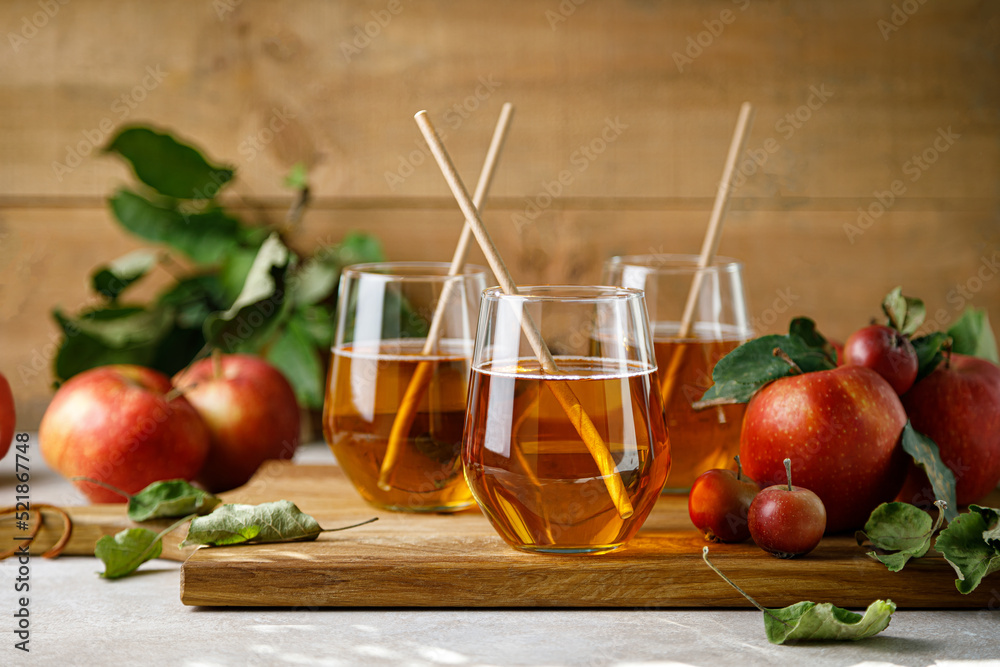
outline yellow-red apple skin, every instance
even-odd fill
[[[178,478],[191,480],[201,468],[208,453],[209,435],[205,425],[187,400],[180,395],[167,402],[166,395],[173,389],[168,377],[152,369],[131,365],[110,365],[89,370],[74,376],[59,389],[43,417],[39,430],[40,451],[49,465],[66,477],[85,476],[107,483],[129,493],[135,493],[155,481]],[[125,502],[125,498],[99,486],[85,482],[74,482],[93,503]]]
[[[175,376],[174,385],[181,389],[207,425],[211,440],[205,464],[197,476],[199,482],[212,492],[225,491],[242,485],[248,481],[264,461],[272,459],[290,459],[299,445],[301,413],[293,389],[282,373],[263,359],[251,355],[231,354],[220,358],[221,375],[216,378],[213,358],[203,359]]]
[[[1000,367],[986,360],[953,353],[947,362],[943,362],[929,375],[918,382],[903,397],[903,403],[914,429],[932,439],[938,446],[942,460],[954,473],[956,480],[956,499],[959,505],[975,504],[1000,483]],[[909,502],[933,501],[933,493],[923,471],[911,465],[904,488],[900,493],[899,500]]]
[[[0,459],[4,458],[9,449],[14,436],[16,417],[14,401],[10,385],[4,376],[0,373]]]
[[[842,366],[832,370],[802,374],[780,379],[767,385],[750,399],[741,432],[740,455],[744,471],[762,486],[787,482],[783,459],[792,459],[793,485],[809,489],[818,495],[827,511],[827,534],[861,527],[879,504],[893,499],[902,485],[906,469],[906,456],[899,443],[907,418],[901,402],[889,383],[873,370],[859,366]]]

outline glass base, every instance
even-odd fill
[[[403,513],[453,513],[462,511],[474,506],[474,502],[455,505],[427,506],[423,507],[385,505],[369,502],[369,504],[378,509]]]
[[[550,545],[545,546],[529,545],[512,545],[518,550],[530,553],[535,553],[555,555],[573,555],[577,554],[596,555],[613,552],[623,547],[624,543],[615,545],[609,545],[588,547],[584,546],[576,547],[562,547]]]

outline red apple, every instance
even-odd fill
[[[266,459],[290,459],[298,446],[300,431],[300,411],[293,389],[281,372],[259,357],[236,354],[203,359],[175,376],[174,383],[184,394],[204,420],[212,436],[207,461],[196,479],[213,493],[231,489],[245,484]]]
[[[930,374],[915,384],[903,398],[903,404],[914,428],[934,441],[939,448],[942,460],[955,474],[958,505],[965,505],[979,501],[1000,483],[1000,368],[986,360],[952,353],[949,360],[944,361]],[[912,502],[926,496],[930,485],[923,471],[912,465],[900,500]]]
[[[905,473],[905,454],[898,443],[907,419],[902,404],[891,386],[876,371],[860,366],[844,366],[831,370],[801,374],[780,379],[767,385],[750,399],[742,426],[740,452],[744,470],[761,485],[780,484],[786,476],[782,460],[789,458],[795,461],[797,484],[818,494],[826,508],[828,533],[860,528],[876,506],[895,497],[902,484]]]
[[[181,396],[167,397],[173,388],[168,377],[154,370],[132,365],[109,365],[86,371],[70,379],[58,391],[43,417],[39,430],[40,450],[51,467],[67,477],[87,476],[117,487],[129,493],[135,493],[154,481],[180,478],[192,480],[202,465],[208,452],[209,436],[204,423],[187,400]],[[125,502],[124,498],[104,488],[85,482],[75,482],[81,490],[94,503]]]
[[[9,383],[4,376],[0,373],[0,460],[4,457],[8,451],[14,436],[16,418],[14,401]]]
[[[849,337],[844,347],[844,364],[863,366],[873,369],[889,382],[898,395],[904,394],[915,382],[918,370],[918,358],[915,350],[908,338],[893,328],[882,325],[871,325],[856,332]]]
[[[724,469],[714,469],[704,472],[693,482],[689,495],[689,515],[693,523],[704,535],[706,540],[731,543],[744,541],[751,537],[746,516],[751,503],[759,491],[758,484],[744,474],[737,456],[738,473]]]
[[[751,503],[748,513],[749,531],[758,547],[780,558],[789,558],[809,553],[818,545],[826,529],[827,515],[823,502],[814,492],[806,488],[792,485],[791,460],[785,458],[786,483],[768,487],[762,490]]]
[[[844,356],[844,344],[838,341],[830,339],[831,340],[827,340],[834,349],[836,353],[837,366],[841,366],[845,365]]]

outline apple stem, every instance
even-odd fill
[[[933,504],[939,509],[939,513],[930,534],[935,534],[943,522],[945,517],[945,511],[948,507],[948,503],[943,500],[937,500]]]
[[[789,624],[776,616],[769,610],[758,603],[755,599],[750,596],[741,588],[737,585],[724,574],[713,564],[708,559],[709,548],[706,545],[703,549],[703,560],[712,570],[732,587],[736,590],[752,604],[761,611],[787,627]]]
[[[164,395],[164,399],[168,404],[177,398],[182,396],[187,388],[181,388],[175,387],[168,392]]]
[[[119,488],[99,480],[85,476],[75,476],[69,478],[69,481],[81,481],[97,485],[124,497],[130,500],[133,496],[133,495]]]
[[[795,374],[802,374],[803,372],[796,362],[783,350],[776,346],[772,351],[772,355],[784,361],[792,369]]]
[[[345,530],[361,526],[377,521],[379,517],[373,517],[373,518],[354,524],[346,526],[336,528],[332,528],[322,529],[321,532],[333,532]]]
[[[790,458],[786,458],[783,462],[786,472],[787,479],[788,485],[788,490],[793,492],[791,473],[791,462]]]
[[[945,368],[946,370],[950,369],[950,365],[952,354],[953,342],[953,338],[949,338],[941,345],[945,352]]]
[[[742,466],[739,455],[736,455],[734,458],[737,465],[737,479],[742,480],[743,471],[742,470]]]
[[[216,380],[220,379],[223,374],[222,359],[222,352],[217,348],[212,351],[211,355],[212,359],[213,377]]]
[[[198,513],[194,513],[179,519],[159,533],[146,549],[142,551],[137,559],[141,561],[156,545],[159,542],[167,535],[185,523],[189,522],[198,517]]]

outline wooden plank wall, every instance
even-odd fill
[[[0,5],[0,367],[15,387],[21,429],[35,427],[49,397],[55,333],[48,311],[57,304],[74,311],[89,300],[85,280],[91,267],[137,246],[110,222],[103,198],[129,175],[96,150],[115,125],[142,120],[174,129],[239,168],[238,193],[276,217],[288,202],[280,178],[298,160],[311,164],[317,200],[296,241],[303,248],[358,228],[377,233],[395,259],[447,259],[461,220],[419,138],[411,114],[427,107],[469,182],[474,179],[501,102],[513,101],[518,109],[486,219],[521,282],[597,281],[602,260],[615,253],[697,252],[740,101],[751,100],[759,109],[721,252],[745,260],[751,310],[763,331],[779,330],[792,314],[812,314],[834,336],[844,337],[877,313],[879,297],[896,284],[925,299],[944,324],[967,302],[987,308],[1000,324],[1000,188],[1000,93],[998,87],[1000,4],[986,0],[844,0],[820,3],[785,0],[570,0],[483,2],[375,0],[353,2],[233,0],[11,0]],[[862,231],[858,208],[876,211],[895,183],[900,194]],[[541,211],[525,225],[521,219],[533,204]]]

